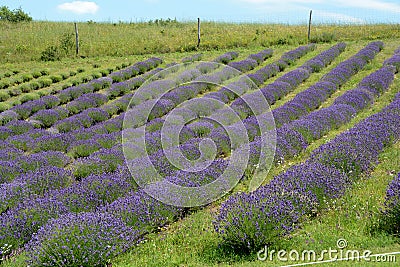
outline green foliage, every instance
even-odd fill
[[[65,56],[68,56],[72,54],[75,46],[74,35],[73,33],[64,33],[60,39],[60,43],[59,47]]]
[[[32,90],[36,90],[40,88],[40,84],[36,81],[34,81],[30,83],[30,86]]]
[[[84,144],[77,145],[72,147],[68,150],[67,155],[74,158],[86,157],[92,154],[100,149],[100,147],[97,143],[91,144],[86,143]]]
[[[8,92],[9,91],[1,90],[0,93],[0,101],[5,101],[10,98],[10,96]]]
[[[171,19],[172,18],[164,19],[161,18],[161,19],[150,20],[148,21],[148,25],[164,26],[171,25],[177,25],[181,24],[175,19],[177,18]]]
[[[58,47],[56,46],[49,46],[43,51],[42,52],[40,58],[41,61],[56,61],[60,60],[60,52]]]
[[[0,89],[8,88],[10,86],[10,82],[7,78],[7,80],[3,79],[4,80],[0,80]]]
[[[20,99],[21,103],[23,103],[33,100],[39,99],[41,97],[36,93],[27,93],[23,95]]]
[[[313,43],[331,43],[337,41],[336,35],[333,33],[322,32],[324,33],[316,35],[315,36],[311,36],[310,41]]]
[[[52,83],[52,79],[48,78],[44,78],[44,77],[40,79],[39,78],[37,82],[39,83],[41,89],[42,88],[47,87],[51,85]]]
[[[60,75],[51,75],[49,78],[51,79],[53,83],[55,83],[59,82],[63,80],[63,77]]]
[[[11,89],[9,92],[11,96],[18,96],[22,94],[22,92],[20,88],[18,87]]]
[[[42,73],[39,71],[34,71],[33,70],[32,75],[34,78],[38,78],[42,76]]]
[[[8,103],[0,103],[0,112],[2,112],[8,110],[10,108],[10,104]]]
[[[6,21],[16,23],[25,21],[28,22],[32,21],[32,17],[31,17],[20,8],[14,10],[10,10],[7,6],[1,6],[0,9],[0,21]]]
[[[74,45],[75,45],[73,37],[74,35],[71,33],[65,33],[59,37],[59,44],[57,45],[53,45],[49,46],[43,51],[42,51],[40,59],[42,61],[57,61],[64,57],[71,56],[73,53]]]
[[[33,75],[28,73],[29,74],[26,74],[22,75],[23,82],[28,82],[33,79]]]
[[[30,85],[28,84],[23,84],[19,86],[20,90],[24,93],[29,93],[32,89]]]

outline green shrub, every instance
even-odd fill
[[[9,77],[13,75],[13,73],[8,71],[4,73],[4,77]]]
[[[24,93],[29,93],[32,89],[30,85],[31,84],[23,84],[19,86],[20,90]]]
[[[41,72],[42,76],[45,76],[50,74],[50,71],[47,69],[43,69],[39,72]]]
[[[102,77],[102,73],[98,72],[95,72],[90,75],[95,79]]]
[[[311,37],[310,40],[313,43],[331,43],[336,41],[337,39],[335,35],[336,34],[324,32],[321,34],[319,34]]]
[[[28,22],[32,21],[32,17],[31,17],[20,8],[12,10],[11,10],[6,6],[1,6],[0,9],[0,20],[2,21],[6,21],[16,23],[26,21],[24,22]]]
[[[0,103],[0,112],[2,112],[7,110],[12,106],[8,103]]]
[[[50,95],[52,91],[53,90],[39,90],[41,91],[37,91],[37,93],[40,97]]]
[[[0,101],[5,101],[10,98],[9,92],[5,90],[1,90],[0,93]]]
[[[68,83],[64,84],[61,86],[62,90],[66,89],[67,88],[72,86],[72,83]]]
[[[60,60],[60,52],[58,47],[54,46],[49,46],[43,51],[42,52],[40,58],[41,61],[56,61]]]
[[[14,85],[18,85],[23,83],[24,82],[22,77],[13,77],[15,78],[10,81],[10,86]]]
[[[61,73],[60,75],[62,78],[64,80],[70,77],[70,74],[65,72]]]
[[[49,79],[53,80],[52,81],[52,83],[56,83],[62,81],[63,79],[64,78],[60,75],[52,75],[48,77],[50,78]]]
[[[10,95],[13,96],[18,96],[22,94],[22,92],[20,88],[18,87],[11,89],[9,92]]]
[[[10,105],[13,106],[20,105],[21,103],[22,102],[18,99],[14,99],[11,103]]]
[[[101,70],[100,72],[104,78],[106,76],[111,72],[109,70]]]
[[[90,75],[86,75],[88,76],[83,76],[81,79],[82,83],[86,83],[92,80],[92,76]]]
[[[78,144],[73,145],[68,149],[67,154],[68,155],[71,157],[75,158],[86,157],[92,154],[97,151],[101,148],[97,142],[83,140],[77,143]]]
[[[33,75],[28,73],[29,74],[26,74],[22,75],[23,82],[28,82],[32,80],[33,79]]]
[[[39,71],[34,71],[33,73],[32,71],[32,75],[34,78],[38,78],[42,76],[42,73]]]
[[[21,103],[23,103],[33,100],[39,99],[41,97],[36,93],[29,93],[22,95],[20,98]]]
[[[75,86],[76,86],[82,83],[80,79],[75,79],[71,81],[72,85]]]
[[[30,84],[31,90],[38,90],[40,87],[40,83],[36,81],[32,81]]]
[[[49,78],[41,78],[37,81],[39,84],[41,89],[42,88],[47,87],[51,85],[52,84],[52,80]]]
[[[8,88],[10,85],[10,81],[7,79],[3,79],[5,80],[0,80],[0,89]]]
[[[64,33],[60,38],[59,45],[60,51],[61,49],[62,56],[68,56],[73,54],[74,48],[75,47],[74,34],[72,33]]]

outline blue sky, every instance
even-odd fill
[[[34,20],[61,21],[86,21],[91,20],[99,22],[115,22],[122,21],[129,22],[146,21],[159,18],[175,18],[181,21],[195,20],[199,17],[204,20],[234,22],[264,22],[296,24],[303,24],[307,23],[309,11],[313,9],[313,22],[318,23],[341,23],[345,24],[352,23],[400,23],[400,0],[337,0],[333,1],[323,0],[111,0],[99,0],[83,1],[61,0],[0,0],[0,6],[5,5],[12,9],[20,7],[32,16]]]

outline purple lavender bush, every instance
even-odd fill
[[[386,193],[384,205],[385,209],[382,213],[382,222],[383,220],[382,226],[385,231],[389,233],[393,234],[397,236],[400,234],[400,172],[395,177],[390,183],[387,188]]]
[[[6,161],[0,160],[0,184],[1,184],[13,181],[14,179],[22,173],[23,173],[23,170],[17,162],[11,161]]]
[[[28,190],[31,194],[35,194],[39,196],[43,196],[46,193],[52,190],[59,189],[66,187],[70,185],[74,182],[74,178],[72,175],[72,173],[61,168],[50,166],[34,171],[29,172],[19,176],[15,180],[16,183],[25,183],[24,188]]]
[[[126,197],[122,197],[111,203],[103,207],[102,211],[109,213],[116,217],[121,219],[126,225],[135,229],[141,234],[149,233],[157,228],[175,220],[180,216],[182,209],[166,205],[161,202],[156,200],[143,191],[139,189],[138,191],[129,193]]]
[[[66,214],[56,219],[51,220],[34,234],[31,240],[26,247],[29,257],[28,264],[33,267],[62,265],[63,266],[84,266],[101,267],[106,265],[114,257],[132,247],[140,241],[140,237],[137,231],[125,225],[122,220],[108,213],[91,212],[78,214],[70,213]]]

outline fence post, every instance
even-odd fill
[[[200,18],[198,18],[198,39],[197,48],[199,48],[201,39],[200,28]]]
[[[310,43],[310,39],[311,35],[310,37],[311,26],[312,14],[312,10],[310,10],[309,18],[308,33],[308,43]]]
[[[74,23],[75,29],[76,45],[76,55],[80,54],[79,53],[79,37],[77,24],[76,22]]]

